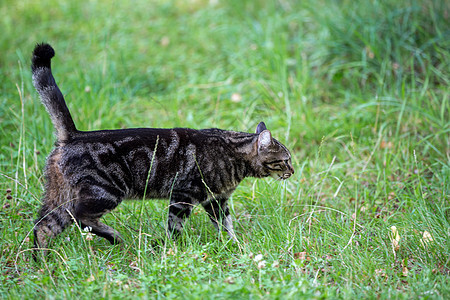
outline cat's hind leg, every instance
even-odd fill
[[[44,203],[40,211],[38,220],[36,219],[34,227],[34,247],[37,249],[42,249],[44,256],[46,255],[49,242],[58,235],[68,226],[73,222],[73,220],[66,206],[68,205],[63,205],[55,207],[49,203],[48,198],[44,198]],[[33,256],[34,260],[37,260],[36,252],[33,252]]]
[[[106,239],[112,244],[117,244],[122,242],[123,240],[119,232],[113,228],[99,221],[99,218],[95,219],[87,217],[86,217],[79,219],[80,224],[82,229],[86,229],[86,228],[91,232],[97,235]]]
[[[107,225],[99,221],[102,216],[115,208],[121,201],[120,197],[113,195],[100,186],[88,186],[80,190],[79,198],[74,209],[75,217],[83,229],[88,228],[93,233],[108,240],[112,244],[116,244],[122,242],[122,238],[118,231]]]
[[[74,202],[76,199],[75,194],[64,179],[64,178],[57,164],[59,156],[56,151],[50,156],[46,171],[47,182],[46,189],[42,202],[42,206],[40,210],[33,229],[34,233],[34,247],[42,250],[41,252],[46,255],[49,242],[63,231],[68,226],[73,223],[74,220],[71,214]],[[34,260],[37,260],[37,252],[34,250],[33,255]]]

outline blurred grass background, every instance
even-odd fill
[[[0,203],[0,296],[7,298],[35,297],[62,298],[82,297],[91,298],[177,297],[190,298],[351,298],[360,297],[405,298],[418,297],[445,298],[449,296],[450,219],[449,214],[449,133],[450,7],[448,1],[427,0],[389,1],[308,1],[221,1],[217,0],[163,1],[46,1],[3,0],[0,4],[2,34],[0,38],[0,189],[2,196]],[[126,202],[104,220],[125,235],[126,247],[112,247],[98,237],[88,242],[74,225],[51,246],[56,251],[48,262],[30,263],[29,236],[43,189],[42,169],[54,142],[53,127],[32,86],[29,67],[31,52],[36,42],[48,42],[57,50],[52,69],[79,130],[137,127],[211,127],[250,132],[263,120],[274,135],[291,149],[297,174],[286,182],[246,179],[234,194],[231,203],[240,244],[232,246],[218,238],[202,209],[196,209],[180,242],[152,248],[154,237],[164,237],[168,201]],[[396,226],[400,237],[397,249],[390,226]],[[259,268],[254,259],[259,252],[267,265]]]

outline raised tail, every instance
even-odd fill
[[[51,59],[55,54],[54,49],[48,44],[43,43],[41,44],[37,44],[33,52],[31,69],[32,67],[32,72],[33,84],[40,96],[41,101],[46,108],[50,116],[56,131],[57,139],[59,142],[63,142],[71,139],[71,138],[77,131],[74,123],[63,96],[55,81],[51,71]]]

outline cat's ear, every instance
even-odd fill
[[[257,126],[256,130],[256,134],[259,134],[265,130],[267,130],[266,126],[264,122],[260,122]]]
[[[263,130],[260,134],[259,132],[258,143],[258,149],[259,151],[264,150],[269,148],[273,143],[272,137],[270,131],[266,129],[267,130]]]

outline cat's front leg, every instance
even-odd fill
[[[230,214],[226,215],[226,216],[222,221],[223,226],[227,232],[230,238],[235,242],[237,242],[237,239],[234,231],[232,218]],[[227,209],[228,211],[228,208]]]
[[[169,237],[176,238],[181,235],[183,228],[183,224],[186,218],[188,218],[194,206],[192,201],[190,197],[186,195],[180,194],[176,194],[174,193],[170,201],[168,221],[168,229],[167,233]]]
[[[229,210],[227,202],[229,200],[225,198],[226,199],[212,199],[209,201],[203,202],[202,205],[207,213],[209,214],[210,219],[215,227],[219,232],[224,229],[232,240],[238,242],[234,231],[232,219]],[[220,222],[222,226],[219,226]]]

